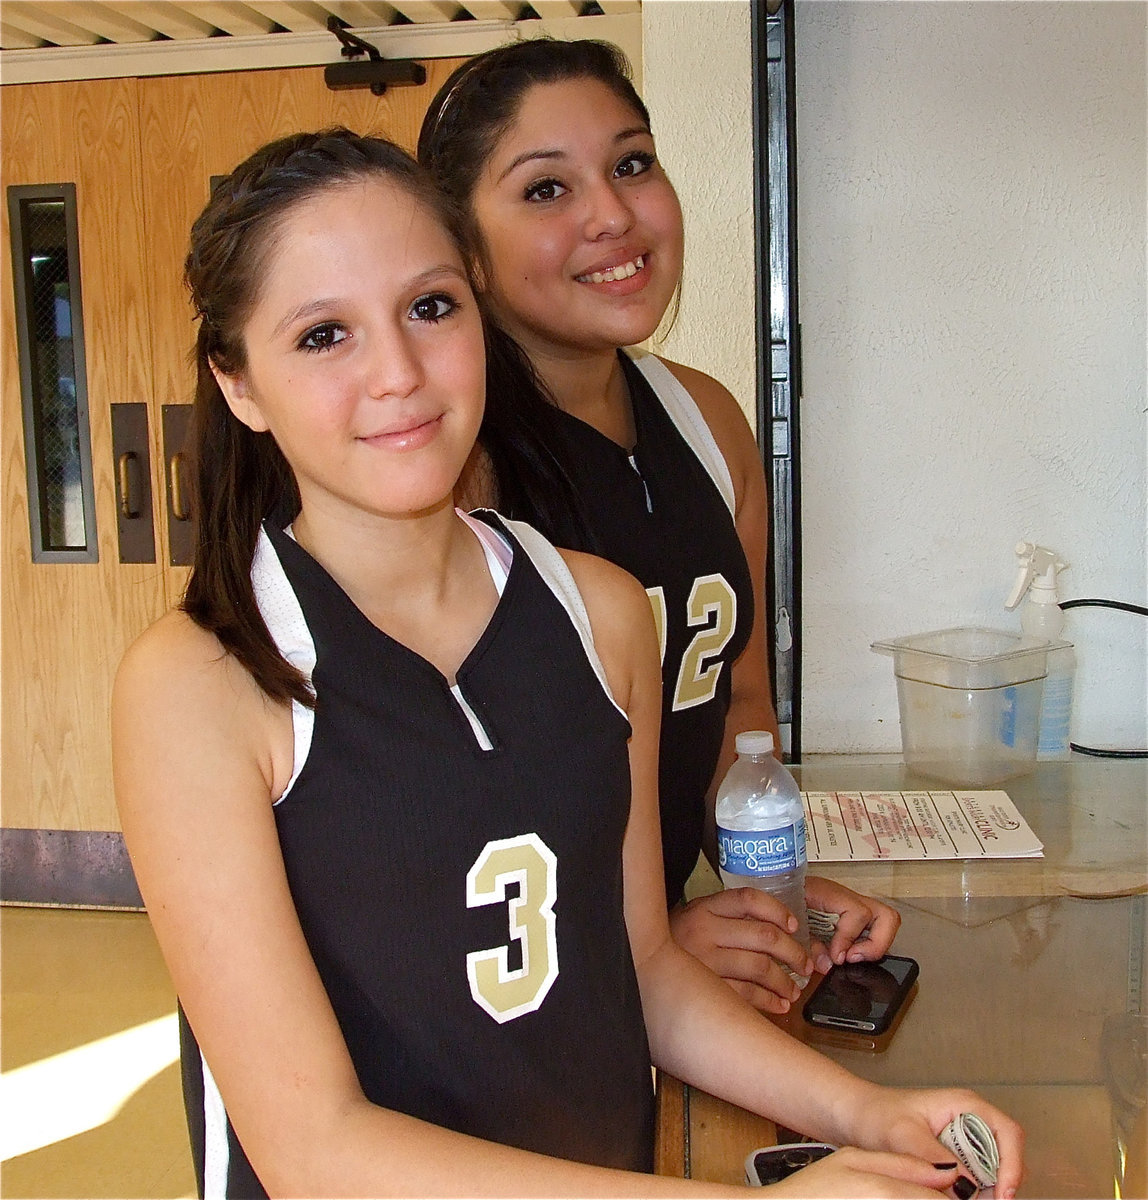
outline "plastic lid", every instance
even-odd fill
[[[774,749],[774,741],[772,733],[768,731],[744,731],[736,734],[735,745],[736,750],[739,755],[761,755],[772,754]]]

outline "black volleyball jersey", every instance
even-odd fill
[[[483,542],[497,583],[491,527],[514,552],[493,617],[451,685],[434,666],[372,625],[318,563],[280,529],[265,529],[252,570],[261,611],[283,653],[310,677],[318,700],[313,713],[295,705],[295,773],[274,812],[296,910],[367,1097],[375,1103],[467,1134],[570,1159],[636,1170],[652,1170],[653,1102],[649,1052],[622,907],[622,846],[630,807],[629,721],[610,696],[577,589],[559,555],[535,531],[484,513]],[[188,1044],[185,1090],[202,1193],[248,1196],[257,1186],[194,1045]],[[459,1162],[459,1187],[466,1191],[466,1163]]]
[[[636,349],[619,353],[628,383],[636,431],[633,454],[578,418],[557,409],[556,418],[563,442],[558,456],[581,499],[585,519],[597,543],[591,546],[540,525],[546,535],[607,558],[638,578],[649,594],[662,644],[663,696],[660,754],[660,800],[663,853],[668,903],[676,903],[697,860],[704,832],[705,796],[717,766],[730,699],[730,666],[746,646],[755,616],[750,570],[734,525],[734,494],[728,468],[695,401],[660,359]],[[538,513],[514,511],[513,516],[538,522]]]

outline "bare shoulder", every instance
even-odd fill
[[[116,697],[128,697],[162,703],[164,696],[209,699],[213,693],[237,689],[244,691],[243,677],[249,678],[230,657],[214,635],[200,627],[184,611],[172,610],[155,622],[128,648],[116,673]]]
[[[722,383],[700,370],[662,358],[663,363],[686,389],[694,399],[715,436],[720,441],[720,434],[725,432],[748,435],[752,439],[752,431],[744,411],[732,393]]]
[[[194,746],[202,763],[211,755],[256,763],[271,787],[282,772],[279,762],[290,755],[290,714],[285,706],[271,703],[244,667],[224,649],[216,637],[199,626],[181,611],[173,610],[153,624],[129,647],[117,671],[112,700],[113,745],[121,759],[155,753],[174,758],[176,746]]]
[[[740,496],[743,490],[739,478],[750,472],[761,471],[760,457],[755,437],[745,413],[732,394],[725,386],[708,374],[688,366],[663,359],[664,364],[686,389],[695,401],[729,468]]]
[[[648,595],[640,582],[623,569],[604,559],[581,552],[562,549],[560,553],[567,564],[582,596],[590,621],[596,649],[605,668],[615,697],[624,706],[636,673],[645,669],[648,661],[657,666],[658,644]]]
[[[559,552],[569,568],[580,591],[595,629],[600,621],[604,629],[615,622],[625,626],[635,618],[649,616],[649,602],[645,590],[637,579],[617,565],[601,557],[579,551],[560,549]]]

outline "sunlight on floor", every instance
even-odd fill
[[[147,1081],[179,1059],[177,1017],[174,1013],[0,1075],[0,1159],[7,1160],[90,1130],[113,1119],[128,1101]]]
[[[145,914],[4,907],[0,907],[0,1000],[3,1035],[0,1049],[0,1191],[6,1199],[51,1200],[126,1198],[176,1199],[195,1196],[195,1184],[182,1105],[174,992]]]

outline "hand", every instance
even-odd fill
[[[829,879],[807,874],[805,882],[807,907],[841,914],[828,949],[816,941],[810,947],[818,971],[825,974],[832,965],[846,962],[875,961],[889,951],[902,919],[896,910],[876,899],[859,894]]]
[[[789,1197],[893,1198],[910,1197],[914,1198],[943,1196],[956,1180],[959,1173],[956,1167],[939,1166],[911,1155],[869,1151],[846,1147],[762,1190],[770,1196]],[[951,1153],[946,1161],[952,1162]]]
[[[806,977],[813,972],[813,961],[792,936],[798,921],[780,901],[768,894],[749,887],[726,890],[698,898],[671,911],[670,923],[673,940],[721,977],[761,1013],[785,1014],[801,992],[788,970]]]
[[[936,1137],[959,1113],[974,1112],[991,1127],[999,1152],[999,1167],[993,1195],[999,1200],[1012,1200],[1023,1177],[1024,1132],[1016,1122],[972,1091],[961,1089],[881,1089],[881,1094],[857,1111],[857,1123],[847,1140],[871,1148],[918,1156],[932,1163],[952,1160],[952,1154]]]

